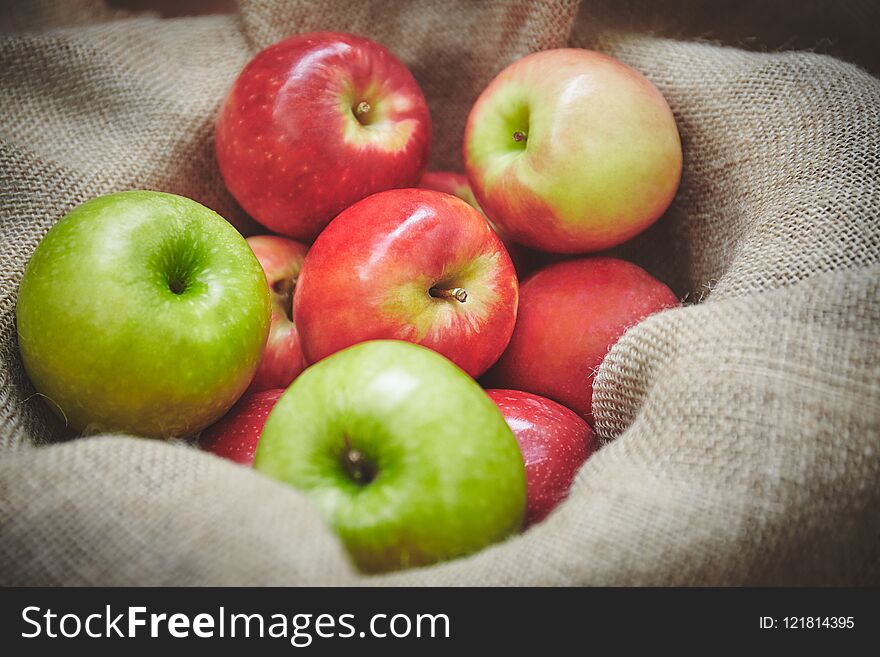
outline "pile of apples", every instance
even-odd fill
[[[359,568],[370,573],[421,565],[470,553],[543,519],[565,496],[580,465],[596,448],[591,409],[592,379],[605,354],[626,329],[648,315],[679,303],[670,289],[634,264],[596,253],[631,239],[661,217],[677,190],[683,161],[674,117],[662,95],[643,75],[612,58],[583,49],[559,49],[527,55],[502,71],[480,95],[468,118],[463,147],[466,174],[425,171],[433,132],[427,103],[412,74],[389,50],[365,38],[341,33],[312,33],[291,37],[260,52],[241,72],[221,109],[216,125],[216,156],[226,186],[247,213],[275,234],[243,238],[225,219],[189,198],[149,191],[120,192],[85,202],[57,223],[38,246],[22,278],[17,310],[20,354],[34,386],[71,428],[82,433],[121,432],[160,438],[198,436],[200,446],[301,489],[315,501]]]

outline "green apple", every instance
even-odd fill
[[[668,208],[678,188],[682,167],[682,149],[674,115],[662,94],[645,76],[614,58],[589,50],[566,48],[533,53],[511,64],[494,79],[476,101],[467,121],[463,151],[467,175],[481,208],[508,238],[527,246],[554,253],[587,253],[606,249],[627,241],[655,222]]]
[[[527,496],[523,460],[515,438],[498,409],[477,383],[450,361],[425,347],[398,341],[367,341],[340,351],[305,370],[286,391],[268,417],[256,455],[254,468],[306,492],[314,499],[360,569],[372,573],[417,566],[468,554],[521,529]]]
[[[247,387],[257,367],[267,336],[270,317],[269,291],[261,266],[242,236],[218,214],[192,200],[171,194],[148,191],[130,191],[99,197],[77,207],[52,228],[34,251],[22,278],[16,312],[21,359],[35,387],[71,428],[87,433],[117,431],[150,437],[167,437],[192,435],[222,416]]]

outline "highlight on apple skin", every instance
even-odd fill
[[[457,196],[482,213],[481,209],[472,191],[467,177],[463,174],[450,171],[426,171],[419,183],[419,188],[439,191]],[[498,235],[509,255],[520,280],[544,265],[549,263],[554,256],[540,252],[517,243],[512,240],[496,225],[487,217],[489,224]]]
[[[550,265],[526,279],[520,289],[520,304],[515,328],[507,349],[486,377],[488,387],[522,390],[549,398],[574,411],[588,422],[592,422],[592,389],[596,371],[607,353],[627,329],[653,313],[680,305],[678,299],[667,286],[636,265],[620,259],[605,257],[586,257]]]
[[[256,235],[246,240],[263,268],[269,288],[272,310],[269,334],[261,360],[248,390],[254,392],[276,388],[286,388],[305,367],[299,336],[292,318],[292,300],[296,284],[307,250],[305,245],[283,237],[272,235]]]
[[[527,503],[525,528],[541,521],[567,496],[574,477],[582,464],[598,447],[597,440],[591,427],[579,416],[567,408],[544,397],[516,390],[489,389],[486,393],[500,409],[517,440],[523,456],[527,479]]]
[[[474,105],[467,122],[463,151],[466,173],[479,204],[490,219],[513,240],[548,252],[577,254],[597,251],[615,246],[637,235],[659,218],[669,206],[678,187],[682,165],[681,144],[674,117],[663,95],[641,73],[606,55],[583,49],[558,49],[534,53],[514,62],[491,82]]]
[[[220,216],[191,199],[161,192],[133,191],[98,197],[74,209],[48,232],[27,264],[19,289],[15,316],[22,362],[36,390],[71,429],[83,433],[120,432],[155,438],[198,437],[199,447],[290,485],[312,499],[359,569],[367,574],[423,566],[468,555],[543,520],[564,500],[580,467],[599,446],[591,425],[593,380],[606,353],[627,329],[651,314],[679,305],[671,289],[634,264],[611,257],[560,258],[607,249],[632,238],[657,220],[672,202],[681,177],[682,151],[674,116],[662,94],[643,75],[609,56],[576,48],[529,54],[502,71],[480,95],[467,120],[463,148],[466,174],[426,170],[431,141],[431,121],[425,98],[412,74],[389,50],[363,37],[337,32],[313,32],[288,38],[261,51],[240,71],[215,122],[215,153],[227,189],[253,218],[279,235],[242,236]],[[517,277],[553,261],[519,283]]]
[[[253,464],[258,471],[300,489],[313,500],[342,541],[356,566],[367,573],[420,566],[468,554],[520,531],[526,506],[526,476],[519,446],[500,411],[475,381],[444,357],[425,348],[401,341],[371,341],[352,346],[306,369],[286,391],[268,417]]]
[[[419,188],[432,190],[447,193],[455,196],[463,200],[476,209],[482,211],[474,195],[466,176],[463,174],[451,171],[426,171],[422,176],[418,185]]]
[[[84,433],[119,432],[159,438],[190,436],[220,418],[248,387],[259,362],[269,329],[270,315],[268,288],[262,269],[242,236],[221,216],[189,198],[152,191],[129,191],[98,197],[78,206],[51,228],[30,258],[21,282],[16,310],[20,352],[26,370],[36,389],[70,428]]]
[[[507,344],[515,324],[518,294],[517,276],[506,250],[481,213],[454,196],[422,189],[401,189],[378,193],[352,206],[335,218],[311,247],[303,265],[294,298],[294,317],[306,362],[313,363],[353,344],[374,339],[395,339],[421,344],[447,357],[472,376],[479,376],[499,357]]]
[[[216,123],[215,144],[219,169],[230,192],[252,217],[273,231],[302,241],[312,241],[330,220],[344,209],[371,194],[388,189],[416,186],[427,162],[431,138],[431,122],[425,97],[409,70],[386,48],[363,37],[342,33],[320,32],[296,35],[266,48],[255,56],[237,78],[222,107]]]
[[[285,389],[271,389],[253,393],[247,393],[239,399],[223,418],[200,433],[198,442],[199,448],[242,465],[252,466],[256,449],[267,418]]]

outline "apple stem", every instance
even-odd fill
[[[461,303],[465,303],[468,297],[467,292],[463,288],[457,287],[446,289],[434,287],[429,289],[429,295],[435,298],[449,299],[453,299]]]
[[[525,141],[527,138],[527,134],[523,131],[517,131],[513,133],[513,137],[514,141],[519,142]]]
[[[370,483],[375,476],[375,473],[362,452],[351,445],[348,435],[343,434],[345,449],[343,455],[343,466],[350,477],[358,484],[365,485]]]
[[[366,101],[361,101],[356,107],[355,113],[357,117],[361,117],[371,111],[371,105]]]
[[[282,307],[289,321],[293,321],[292,312],[292,304],[293,296],[297,280],[296,277],[290,277],[277,280],[271,286],[272,290],[275,294],[278,301]]]

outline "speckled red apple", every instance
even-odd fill
[[[221,420],[203,431],[199,439],[199,446],[205,450],[243,465],[252,466],[257,445],[268,416],[285,389],[273,389],[244,395]]]
[[[534,394],[512,390],[486,390],[489,396],[499,408],[517,439],[525,464],[527,480],[527,495],[526,526],[540,522],[567,496],[574,477],[581,465],[597,448],[597,440],[590,426],[574,412],[551,400]]]
[[[306,361],[311,364],[353,344],[374,339],[396,339],[420,344],[444,355],[472,376],[479,376],[500,356],[510,337],[516,317],[518,283],[509,255],[483,216],[462,200],[450,195],[422,189],[401,189],[378,193],[356,204],[339,215],[318,238],[306,256],[294,297],[294,316]]]
[[[668,287],[635,264],[609,257],[589,257],[553,264],[529,277],[520,287],[520,302],[515,329],[507,349],[486,377],[491,387],[523,390],[547,397],[562,404],[592,423],[592,387],[596,372],[608,351],[627,329],[651,314],[678,305],[678,299]]]
[[[283,237],[271,235],[257,235],[246,239],[262,267],[269,285],[272,313],[269,335],[261,360],[249,388],[250,392],[279,388],[286,388],[305,367],[298,333],[292,319],[292,300],[296,283],[307,249],[305,245]]]
[[[415,186],[424,170],[430,147],[431,123],[425,98],[409,70],[386,48],[365,38],[343,33],[319,32],[294,36],[271,46],[257,54],[240,74],[222,107],[216,125],[216,153],[222,176],[231,193],[247,212],[272,231],[310,242],[336,214],[366,196],[386,189]]]

